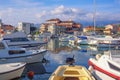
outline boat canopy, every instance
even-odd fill
[[[28,37],[26,36],[28,35],[23,32],[15,32],[11,34],[7,34],[3,36],[3,39],[7,39],[16,38],[21,38]]]
[[[87,37],[85,36],[77,36],[78,38],[83,39],[87,39]]]

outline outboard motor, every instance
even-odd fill
[[[70,65],[74,65],[72,64],[75,63],[74,55],[72,59],[71,57],[66,58],[66,63]]]

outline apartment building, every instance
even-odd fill
[[[18,31],[22,31],[26,33],[27,34],[31,34],[31,27],[35,27],[33,23],[21,22],[18,23],[18,29],[17,27]]]
[[[41,25],[40,30],[41,33],[46,32],[48,30],[48,28],[50,26],[50,24],[55,24],[56,26],[59,27],[59,30],[60,30],[60,28],[62,28],[61,30],[64,30],[62,32],[64,31],[64,32],[70,32],[71,31],[71,32],[74,32],[74,31],[80,31],[82,27],[82,25],[80,23],[76,23],[73,21],[72,20],[68,20],[68,21],[62,21],[60,19],[56,18],[56,19],[50,19],[50,20],[48,20],[47,21]],[[63,27],[64,27],[64,28]],[[49,29],[50,29],[50,28]],[[65,30],[65,31],[64,31]]]
[[[109,34],[116,34],[118,30],[118,26],[113,24],[109,24],[105,26],[105,28],[104,33]]]

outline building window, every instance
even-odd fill
[[[23,24],[23,26],[26,26],[26,24]]]
[[[5,47],[3,43],[0,43],[0,49],[4,49]]]

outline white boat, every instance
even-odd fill
[[[104,36],[106,37],[98,36],[80,36],[79,38],[81,39],[78,39],[78,44],[91,45],[93,45],[99,47],[115,47],[120,45],[120,39],[118,38],[114,38],[110,36]]]
[[[98,41],[91,37],[91,39],[89,36],[88,41],[88,45],[95,46],[99,45],[98,44]]]
[[[94,39],[98,42],[97,46],[100,47],[115,47],[120,45],[120,39],[118,38],[106,37],[102,37],[100,38],[96,38]]]
[[[81,45],[92,45],[97,46],[98,43],[97,40],[95,40],[93,36],[79,36],[78,39],[77,43]]]
[[[74,37],[69,39],[69,44],[73,46],[74,46],[76,42],[75,43],[75,38]]]
[[[23,63],[19,62],[21,63],[10,63],[4,64],[0,64],[0,80],[8,80],[15,79],[21,77],[22,74],[25,67],[25,64],[27,63]]]
[[[88,40],[86,36],[77,36],[78,40],[77,39],[77,44],[84,45],[88,45]]]
[[[109,53],[113,61],[118,62],[116,63],[120,64],[120,53],[119,55],[120,51],[119,49],[117,50],[109,50],[108,53],[108,55]],[[104,54],[105,54],[105,53],[104,52]]]
[[[52,74],[48,80],[95,80],[95,79],[91,74],[85,67],[77,65],[61,65],[63,66],[59,66]]]
[[[68,35],[67,37],[65,36],[61,37],[59,37],[59,41],[64,42],[68,42],[69,40]]]
[[[43,44],[46,44],[48,42],[44,41],[40,41],[32,40],[28,39],[26,34],[22,32],[15,32],[17,33],[8,34],[4,36],[3,35],[3,40],[6,41],[8,46],[22,47],[27,48],[39,46]]]
[[[120,65],[114,61],[112,59],[109,55],[104,55],[100,56],[102,55],[97,55],[95,60],[95,58],[90,58],[88,64],[89,62],[89,69],[93,75],[94,75],[97,80],[120,80]]]
[[[44,56],[47,51],[46,49],[34,50],[27,50],[24,48],[11,48],[7,46],[6,42],[2,41],[0,43],[0,63],[16,62],[24,62],[28,63],[41,62],[44,57]]]
[[[70,39],[75,37],[72,35],[64,35],[66,34],[63,35],[59,37],[59,41],[64,42],[69,42],[69,38]]]

